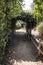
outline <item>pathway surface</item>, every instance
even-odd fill
[[[9,37],[9,42],[8,42],[5,50],[5,54],[2,62],[2,65],[43,65],[42,61],[40,60],[36,61],[37,54],[36,53],[36,49],[30,39],[30,36],[28,39],[26,33],[20,32],[16,32],[14,35],[10,34]]]

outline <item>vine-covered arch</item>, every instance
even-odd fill
[[[31,15],[26,13],[22,13],[21,15],[11,19],[11,28],[14,32],[15,29],[17,20],[21,20],[26,23],[26,29],[27,33],[31,34],[31,29],[35,27],[36,25],[36,19]]]

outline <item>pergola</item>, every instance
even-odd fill
[[[23,20],[21,21],[26,22],[26,30],[28,34],[31,34],[31,29],[35,27],[36,25],[36,19],[31,15],[27,13],[20,13],[22,14],[16,17],[11,19],[11,29],[14,30],[15,30],[15,28],[17,20]]]

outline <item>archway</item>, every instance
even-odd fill
[[[17,20],[20,20],[24,22],[25,24],[26,22],[26,30],[27,34],[31,35],[31,29],[35,27],[36,25],[36,20],[32,15],[25,13],[21,14],[21,15],[14,18],[12,18],[11,23],[11,28],[12,32],[14,32],[16,27],[16,24]]]

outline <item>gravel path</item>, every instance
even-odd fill
[[[17,33],[14,34],[16,35],[9,35],[10,39],[9,37],[9,42],[7,44],[4,57],[2,63],[2,65],[43,65],[42,61],[40,60],[36,61],[37,54],[36,53],[36,49],[30,39],[30,36],[28,39],[26,33],[21,33],[23,32],[19,33],[21,32]]]

